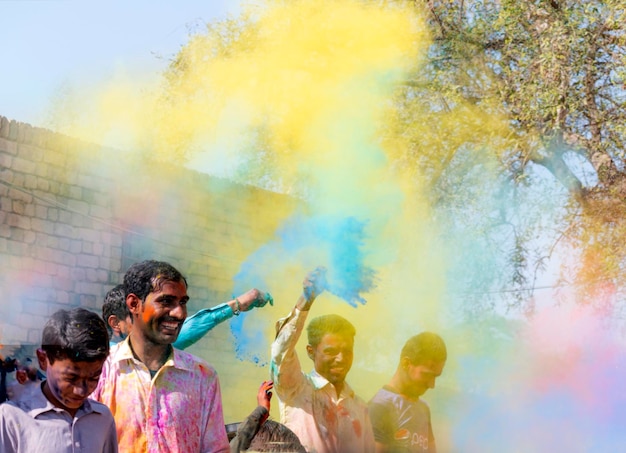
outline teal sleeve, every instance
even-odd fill
[[[172,345],[178,349],[185,349],[195,343],[205,335],[209,331],[222,322],[233,317],[233,312],[228,304],[224,303],[211,308],[200,310],[184,321],[177,339]]]

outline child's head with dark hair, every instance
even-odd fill
[[[40,368],[46,372],[47,378],[43,387],[44,394],[52,404],[67,411],[72,417],[81,406],[84,401],[96,388],[101,371],[109,352],[109,339],[105,324],[98,314],[82,308],[57,311],[46,324],[43,331],[41,348],[36,351]]]
[[[296,434],[283,424],[270,420],[266,420],[252,440],[247,450],[250,452],[288,452],[307,453]]]
[[[132,321],[131,314],[126,304],[126,296],[124,284],[119,284],[106,293],[102,310],[103,316],[110,338],[114,341],[124,340],[128,335],[132,326]]]
[[[106,359],[109,352],[109,340],[106,326],[101,318],[95,313],[82,308],[76,308],[68,311],[60,310],[53,314],[43,329],[41,348],[46,354],[51,364],[56,360],[69,359],[76,362],[86,361],[91,362]]]

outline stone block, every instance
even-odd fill
[[[82,228],[78,230],[78,236],[83,240],[91,242],[99,242],[101,238],[101,233],[92,229]]]
[[[13,160],[12,156],[5,152],[0,152],[0,167],[10,168],[12,166],[12,162]]]
[[[69,226],[71,224],[72,220],[72,213],[68,211],[61,209],[59,211],[59,217],[58,221]]]
[[[51,221],[55,222],[59,220],[59,210],[56,208],[49,208],[48,211],[48,219]]]
[[[38,189],[44,192],[48,192],[50,189],[50,184],[48,180],[44,178],[39,177],[38,179],[37,177],[37,189]]]
[[[39,218],[40,219],[47,219],[48,213],[48,207],[44,205],[39,204],[35,206],[35,217]]]
[[[74,255],[70,253],[64,252],[63,251],[61,264],[63,264],[71,267],[76,266],[76,259]]]
[[[82,243],[82,247],[81,252],[87,254],[93,255],[93,243],[88,241],[83,241]]]
[[[30,230],[31,228],[31,218],[22,216],[14,213],[7,213],[7,223],[9,226],[16,227],[23,229]]]
[[[36,163],[19,157],[14,157],[13,160],[12,166],[11,168],[15,171],[30,174],[34,174],[36,169]]]
[[[52,194],[59,195],[60,193],[60,183],[57,181],[55,181],[49,180],[49,192]]]
[[[61,152],[48,149],[46,151],[42,157],[43,162],[53,165],[56,167],[60,168],[65,166],[67,160],[65,154]]]
[[[74,185],[70,185],[69,190],[69,197],[72,198],[79,200],[83,198],[82,191],[83,191],[81,187]]]
[[[104,294],[104,289],[102,284],[84,281],[79,281],[81,282],[76,282],[75,287],[77,293],[81,295],[91,295],[95,296],[100,297]]]
[[[60,239],[59,237],[58,249],[67,252],[69,252],[71,243],[70,239],[66,237],[61,237]]]
[[[83,245],[83,241],[79,239],[75,239],[77,240],[72,240],[70,247],[70,252],[74,254],[77,254],[82,252]]]
[[[79,254],[75,256],[78,267],[91,268],[99,268],[99,260],[97,256],[85,254]]]
[[[44,162],[41,162],[37,163],[36,168],[34,174],[39,177],[46,178],[47,178],[49,171],[48,164],[42,163]]]
[[[99,218],[100,219],[104,219],[108,220],[112,217],[112,213],[111,209],[93,204],[89,206],[89,214],[93,217]]]
[[[40,162],[43,158],[44,152],[41,148],[28,144],[22,144],[24,143],[18,145],[18,155],[19,157],[32,162]]]
[[[14,174],[12,170],[6,168],[2,168],[1,170],[0,168],[0,179],[6,182],[7,183],[12,184],[14,179]]]
[[[49,234],[53,234],[54,227],[53,223],[46,220],[41,219],[37,218],[31,218],[31,230],[36,231],[34,232]]]
[[[25,211],[25,205],[23,201],[19,200],[13,200],[12,207],[12,212],[18,215],[23,216]]]
[[[24,233],[23,242],[27,244],[35,244],[36,242],[36,233],[32,231],[25,231]]]
[[[37,182],[37,178],[38,177],[33,174],[26,174],[25,177],[24,187],[28,189],[37,189],[38,185]]]
[[[1,152],[5,152],[11,155],[17,155],[18,146],[16,142],[15,141],[11,141],[3,137],[0,137],[0,150]]]
[[[59,236],[69,238],[73,238],[74,236],[74,229],[69,225],[62,223],[55,223],[54,226],[54,234],[58,235]],[[69,244],[68,246],[68,251],[69,249]]]
[[[35,216],[35,205],[33,204],[26,204],[24,208],[24,215],[31,218]]]
[[[81,268],[73,268],[71,271],[71,278],[77,281],[81,281],[86,279],[86,270]]]
[[[103,256],[104,252],[104,246],[102,243],[96,242],[97,243],[93,243],[92,250],[91,254],[92,253],[97,256]]]
[[[57,290],[56,293],[56,301],[60,304],[66,305],[70,303],[70,297],[68,292],[67,291]]]
[[[85,271],[86,281],[94,283],[94,282],[98,282],[97,270],[92,268],[88,269],[85,269]]]
[[[72,213],[71,218],[70,224],[78,230],[82,227],[86,226],[85,225],[85,216],[81,214],[77,213]]]
[[[3,223],[1,224],[0,225],[0,237],[6,238],[10,238],[11,236],[11,227],[6,224],[7,223]]]
[[[38,317],[35,322],[42,326],[39,328],[29,329],[28,331],[26,342],[32,344],[41,344],[41,337],[44,325],[47,319]]]
[[[56,275],[61,278],[71,278],[73,269],[68,266],[56,265],[55,266],[55,271],[54,275]]]
[[[9,197],[15,200],[19,200],[23,201],[27,203],[32,203],[33,199],[33,198],[29,193],[13,188],[12,187],[9,191]],[[23,175],[16,174],[16,179],[21,178],[23,179]]]

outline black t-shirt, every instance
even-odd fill
[[[369,403],[369,412],[373,427],[375,440],[390,447],[394,453],[436,453],[436,447],[432,430],[429,406],[420,399],[411,400],[395,392],[390,388],[386,386],[377,392]]]

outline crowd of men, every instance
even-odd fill
[[[445,365],[447,354],[442,338],[427,331],[410,338],[401,350],[398,366],[390,381],[367,403],[357,396],[346,380],[353,361],[355,328],[348,320],[335,314],[316,317],[308,323],[306,353],[313,363],[313,371],[304,373],[295,348],[314,302],[325,289],[325,270],[319,267],[304,278],[303,291],[290,313],[277,322],[277,333],[271,347],[270,380],[262,383],[257,395],[257,406],[230,439],[225,428],[219,379],[214,367],[184,350],[218,324],[244,311],[274,303],[269,293],[253,289],[225,303],[187,316],[187,280],[177,269],[165,262],[149,260],[132,265],[124,275],[124,282],[107,293],[101,316],[83,308],[57,311],[45,325],[37,358],[46,379],[32,384],[34,391],[21,392],[0,406],[0,452],[181,452],[293,451],[315,453],[412,452],[437,452],[428,407],[420,398],[428,389],[433,388]],[[268,419],[272,390],[279,399],[280,423]]]

